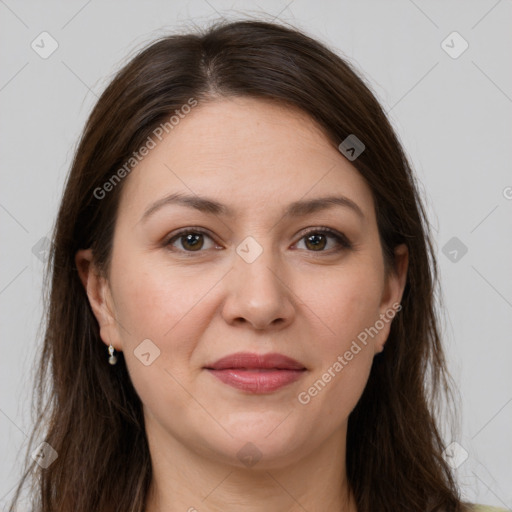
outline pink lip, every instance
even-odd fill
[[[223,382],[235,388],[254,393],[268,393],[276,390],[299,379],[307,369],[302,364],[295,360],[278,353],[263,354],[247,353],[236,353],[220,359],[214,363],[205,367],[209,372]]]

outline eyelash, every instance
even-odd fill
[[[320,228],[311,228],[305,232],[299,240],[299,242],[311,234],[321,234],[328,235],[335,239],[340,247],[325,251],[326,250],[318,251],[306,251],[313,253],[317,252],[331,254],[340,252],[343,250],[349,250],[353,248],[352,244],[345,235],[327,227]],[[213,239],[208,232],[201,228],[188,227],[178,231],[171,236],[164,244],[165,248],[171,246],[175,241],[188,234],[202,234],[213,240]],[[194,256],[197,254],[206,252],[203,250],[193,251],[179,250],[177,251],[188,256]]]

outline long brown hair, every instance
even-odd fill
[[[44,343],[39,361],[36,395],[37,419],[31,443],[40,435],[59,455],[46,469],[27,456],[27,467],[12,503],[17,504],[24,481],[31,476],[33,512],[144,511],[152,470],[140,399],[133,387],[121,352],[117,366],[107,364],[107,353],[73,259],[80,248],[92,248],[97,266],[108,277],[117,207],[125,179],[118,181],[104,197],[97,191],[119,170],[170,115],[194,98],[199,103],[229,96],[249,96],[300,108],[321,126],[336,148],[348,135],[354,135],[365,144],[365,151],[352,163],[366,180],[373,193],[380,237],[389,270],[393,266],[393,248],[404,242],[409,249],[409,265],[401,312],[393,322],[385,350],[375,357],[367,385],[348,421],[346,472],[360,512],[460,511],[463,507],[449,466],[444,459],[439,410],[443,397],[453,401],[453,383],[446,369],[437,316],[437,270],[427,219],[408,160],[380,104],[350,64],[318,41],[293,28],[263,21],[219,22],[203,32],[166,36],[146,47],[119,71],[94,107],[77,148],[56,221],[47,272],[48,299]]]

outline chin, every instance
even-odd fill
[[[238,426],[238,428],[231,427],[226,429],[233,437],[225,435],[217,442],[210,440],[205,440],[212,450],[215,451],[214,460],[223,460],[226,464],[250,470],[266,470],[284,468],[300,459],[303,454],[305,439],[299,438],[287,429],[277,423],[266,423],[256,426],[252,425]]]

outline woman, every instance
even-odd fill
[[[462,503],[449,466],[434,412],[440,392],[450,390],[434,305],[436,268],[424,212],[407,159],[377,100],[348,64],[321,44],[295,30],[266,22],[244,21],[217,25],[203,34],[174,35],[153,43],[124,67],[101,96],[88,121],[68,179],[55,230],[50,264],[51,280],[47,328],[40,366],[40,397],[47,377],[51,383],[47,406],[40,400],[40,429],[45,428],[45,441],[32,453],[31,466],[39,478],[34,494],[34,510],[45,512],[223,510],[391,512],[472,510]]]

